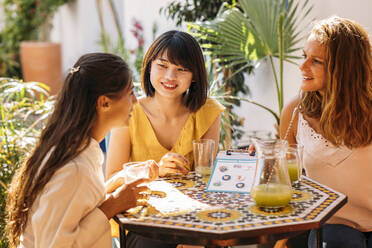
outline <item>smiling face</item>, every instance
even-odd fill
[[[326,87],[326,63],[325,54],[326,54],[324,46],[313,36],[315,35],[310,35],[305,45],[303,52],[303,56],[304,58],[302,64],[300,65],[300,69],[302,73],[302,82],[301,87],[302,91],[306,92],[311,91],[318,91],[323,94]]]
[[[182,66],[174,64],[170,62],[167,56],[167,52],[166,51],[151,62],[150,78],[151,84],[154,88],[156,93],[164,97],[181,98],[183,93],[190,87],[192,80],[193,74],[189,69]]]

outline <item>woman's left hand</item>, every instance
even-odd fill
[[[181,173],[186,174],[189,172],[186,168],[186,167],[189,163],[189,161],[183,156],[177,153],[168,152],[168,153],[163,156],[159,162],[159,176],[165,176],[171,174],[176,174]]]

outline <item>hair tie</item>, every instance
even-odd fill
[[[78,67],[74,67],[70,68],[70,72],[68,72],[72,74],[79,71],[80,70],[80,66],[76,66]]]

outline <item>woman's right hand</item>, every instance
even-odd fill
[[[124,184],[118,188],[111,194],[109,196],[99,207],[109,220],[110,219],[117,214],[139,205],[147,205],[146,201],[140,201],[143,200],[147,200],[150,189],[146,186],[140,184],[146,183],[152,181],[148,179],[139,179],[128,184]]]
[[[181,173],[186,174],[189,172],[186,168],[187,165],[189,165],[189,161],[183,156],[177,153],[168,152],[163,156],[159,162],[159,176],[165,176],[171,174],[176,174]]]
[[[142,178],[148,179],[152,181],[158,178],[159,174],[159,165],[153,160],[148,160],[143,162],[132,162],[124,164],[122,170],[117,172],[111,176],[111,178],[106,181],[105,186],[107,193],[111,193],[117,189],[117,188],[126,183],[130,183],[137,179]]]
[[[132,177],[137,178],[141,177],[142,178],[147,178],[151,180],[151,181],[157,179],[159,175],[159,165],[154,161],[156,160],[146,160],[148,161],[140,162],[130,162],[123,165],[124,174],[125,173],[129,173]]]

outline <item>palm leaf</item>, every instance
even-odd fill
[[[222,70],[222,68],[234,69],[233,75],[257,64],[265,57],[269,57],[275,79],[279,106],[279,111],[278,113],[258,103],[246,100],[261,107],[273,114],[279,125],[279,116],[281,112],[283,99],[282,70],[278,79],[272,57],[279,57],[278,37],[279,17],[282,18],[280,31],[280,35],[282,42],[282,51],[280,59],[292,63],[299,58],[291,54],[299,50],[298,45],[302,38],[302,33],[300,27],[300,22],[308,16],[312,8],[307,0],[303,1],[287,0],[239,0],[239,6],[231,8],[231,7],[222,6],[218,15],[213,21],[190,24],[188,26],[193,35],[199,40],[205,53],[212,57],[214,62],[222,66],[218,71]]]
[[[301,39],[301,30],[298,30],[299,22],[305,18],[310,12],[313,7],[309,5],[307,0],[302,3],[289,0],[287,4],[285,0],[239,0],[240,8],[228,8],[222,9],[216,19],[212,21],[193,24],[188,24],[193,35],[201,41],[203,49],[210,55],[214,57],[222,58],[223,66],[230,68],[234,60],[239,60],[239,63],[234,63],[234,65],[248,63],[252,64],[257,62],[261,59],[268,55],[278,57],[278,21],[280,12],[284,14],[283,29],[284,57],[300,49],[296,46]]]

